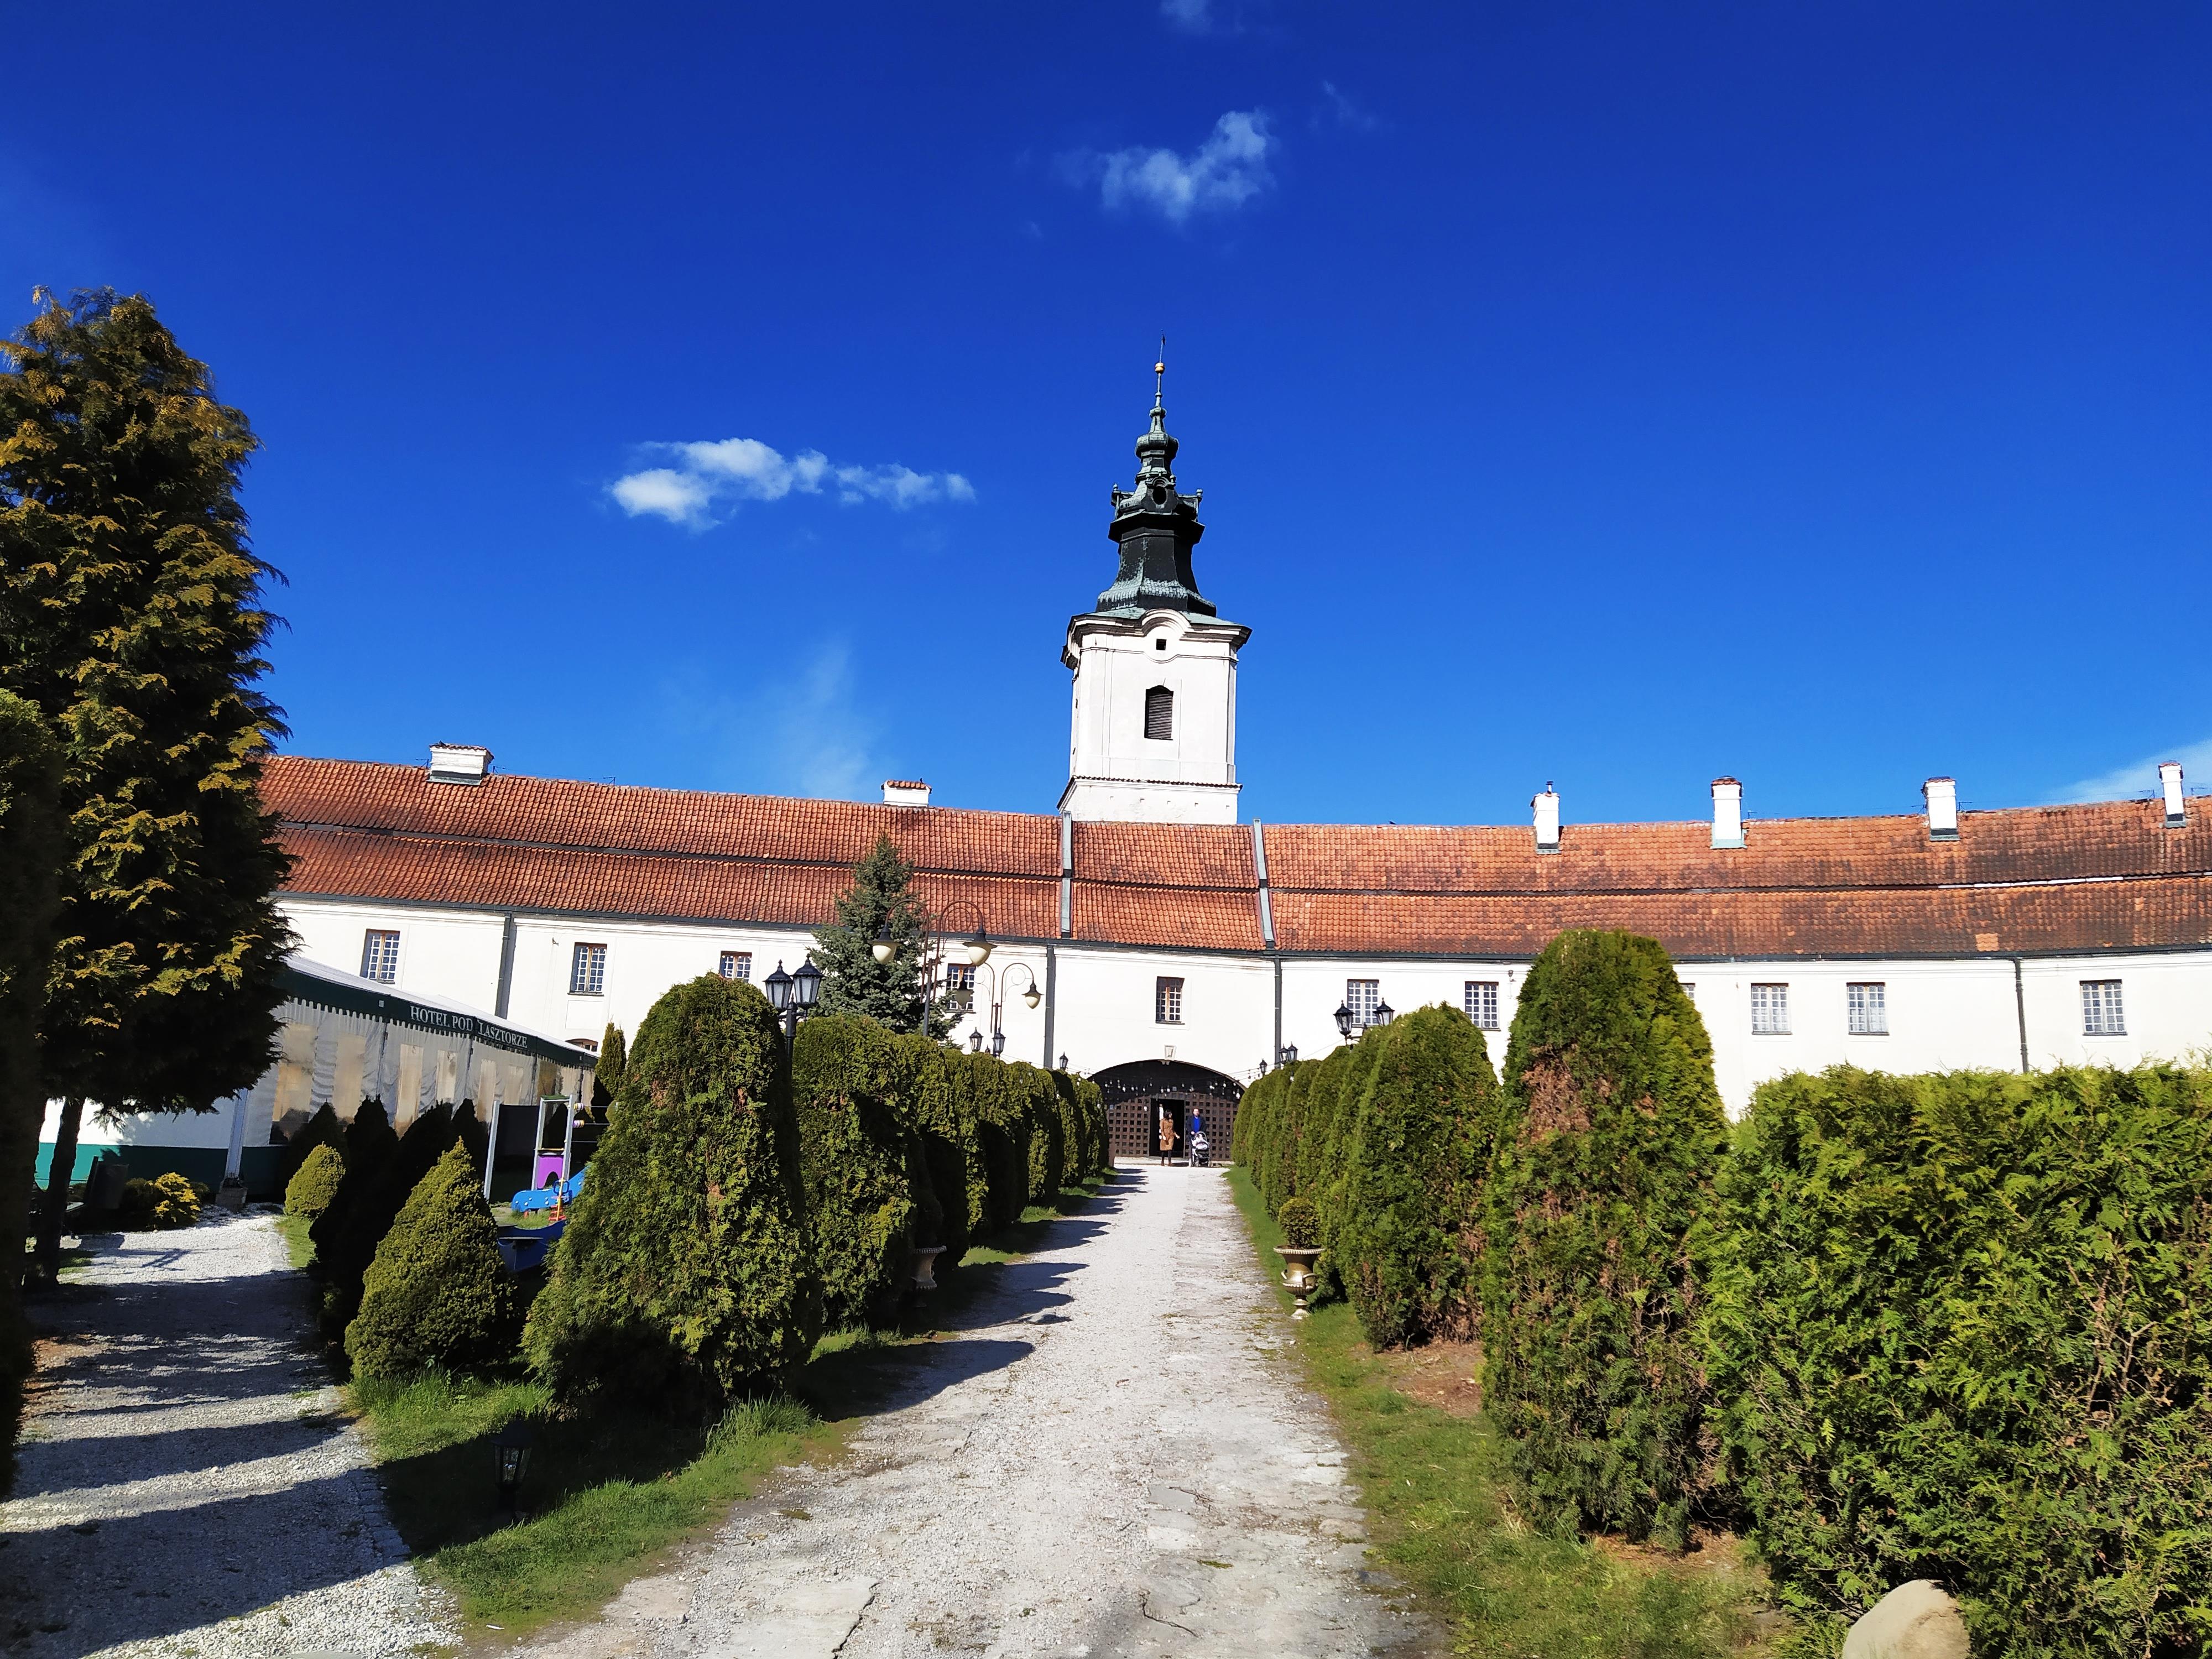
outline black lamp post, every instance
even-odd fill
[[[972,1053],[980,1054],[982,1047],[983,1035],[981,1027],[977,1026],[970,1031],[970,1046]]]
[[[1395,1012],[1386,1001],[1380,1001],[1370,1018],[1369,1024],[1377,1026],[1387,1026],[1395,1016]]]
[[[1298,1051],[1296,1044],[1285,1044],[1281,1049],[1279,1056],[1279,1063],[1285,1065],[1293,1065],[1297,1061]]]
[[[1356,1023],[1356,1017],[1346,1004],[1340,1004],[1333,1017],[1343,1040],[1350,1042]]]
[[[795,975],[786,972],[780,960],[775,969],[763,983],[774,1011],[781,1020],[787,1048],[793,1042],[799,1022],[816,1011],[823,975],[808,957]]]
[[[535,1437],[526,1420],[518,1418],[509,1422],[492,1440],[495,1456],[500,1498],[510,1516],[518,1516],[517,1502],[520,1487],[527,1473]]]

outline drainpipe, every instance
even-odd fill
[[[2009,957],[2014,969],[2016,1014],[2019,1036],[2021,1071],[2025,1074],[2031,1071],[2027,1021],[2025,1013],[2022,959],[2019,955]]]
[[[1045,948],[1046,962],[1043,1045],[1044,1050],[1042,1064],[1044,1069],[1052,1070],[1054,1065],[1054,1043],[1056,993],[1056,948],[1048,941]]]
[[[1273,957],[1273,1041],[1265,1062],[1271,1067],[1279,1063],[1282,1052],[1282,964],[1274,927],[1263,826],[1256,818],[1252,826],[1258,916],[1264,948]]]
[[[517,938],[517,918],[513,913],[503,917],[502,939],[494,1012],[501,1018],[508,1018],[514,964]]]

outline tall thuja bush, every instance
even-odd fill
[[[1285,1068],[1277,1068],[1259,1079],[1247,1089],[1238,1116],[1243,1140],[1243,1161],[1264,1204],[1279,1154],[1282,1103],[1289,1074]]]
[[[1932,1577],[1960,1595],[1976,1650],[2029,1658],[2199,1653],[2212,1626],[2212,1079],[2157,1066],[1893,1078],[1843,1067],[1765,1085],[1756,1094],[1722,1184],[1725,1204],[1708,1324],[1728,1452],[1759,1551],[1788,1601],[1834,1633],[1899,1581]]]
[[[326,1208],[309,1228],[324,1285],[323,1324],[331,1340],[341,1340],[360,1308],[365,1275],[386,1236],[416,1186],[457,1140],[456,1121],[452,1109],[441,1105],[417,1115],[388,1152],[377,1157],[368,1169],[358,1170],[349,1160]],[[365,1101],[356,1120],[383,1115],[380,1103]]]
[[[941,1212],[938,1240],[945,1249],[936,1265],[945,1269],[957,1265],[975,1236],[990,1226],[988,1181],[970,1087],[970,1075],[962,1055],[916,1033],[897,1037],[908,1079],[905,1091],[911,1122],[919,1137]]]
[[[276,1183],[281,1189],[289,1188],[290,1182],[318,1146],[327,1145],[337,1152],[343,1163],[344,1156],[346,1125],[338,1118],[331,1103],[325,1101],[284,1145],[277,1160]]]
[[[1706,1443],[1707,1379],[1692,1324],[1700,1309],[1717,1170],[1728,1133],[1704,1026],[1658,942],[1620,932],[1571,932],[1557,937],[1533,963],[1521,996],[1504,1069],[1506,1112],[1486,1194],[1483,1341],[1486,1407],[1509,1437],[1510,1463],[1532,1508],[1548,1525],[1613,1530],[1683,1548],[1692,1508],[1711,1492],[1717,1471]]]
[[[343,1345],[357,1376],[402,1378],[433,1367],[450,1371],[478,1371],[512,1358],[521,1323],[514,1283],[501,1262],[494,1224],[466,1147],[454,1139],[411,1191],[378,1248],[367,1273],[360,1311],[346,1328]]]
[[[1028,1132],[1027,1194],[1030,1203],[1050,1204],[1066,1178],[1066,1127],[1060,1115],[1058,1094],[1049,1074],[1027,1062],[1016,1061],[1009,1066],[1010,1085],[1018,1100]]]
[[[1086,1123],[1087,1141],[1090,1150],[1088,1172],[1094,1175],[1107,1172],[1112,1166],[1110,1125],[1100,1085],[1088,1078],[1076,1077],[1074,1082],[1077,1100]]]
[[[830,1014],[802,1023],[793,1047],[793,1083],[814,1267],[821,1286],[823,1322],[831,1330],[862,1322],[880,1311],[903,1281],[911,1249],[916,1243],[921,1218],[912,1167],[925,1158],[899,1096],[911,1086],[915,1073],[896,1037],[878,1023],[857,1015]]]
[[[989,1226],[994,1230],[1016,1224],[1029,1200],[1030,1172],[1030,1123],[1010,1068],[989,1055],[953,1054],[952,1063],[965,1069],[969,1098],[973,1104],[985,1166]]]
[[[619,1091],[627,1063],[627,1042],[623,1030],[611,1021],[605,1025],[594,1072],[592,1105],[603,1108],[611,1104]]]
[[[820,1329],[820,1297],[809,1265],[800,1152],[779,1028],[765,997],[752,985],[708,975],[666,991],[638,1029],[616,1109],[526,1324],[525,1348],[534,1370],[563,1398],[573,1401],[604,1390],[714,1406],[805,1360]]]
[[[1349,1139],[1342,1176],[1341,1214],[1335,1243],[1337,1271],[1364,1333],[1376,1347],[1398,1347],[1437,1338],[1469,1336],[1476,1327],[1476,1237],[1480,1195],[1496,1128],[1498,1086],[1481,1032],[1455,1007],[1424,1007],[1398,1018],[1381,1034]]]
[[[1387,1028],[1372,1028],[1356,1042],[1339,1047],[1318,1064],[1307,1086],[1307,1128],[1301,1143],[1301,1189],[1316,1206],[1324,1254],[1318,1263],[1319,1291],[1327,1297],[1342,1297],[1345,1288],[1339,1269],[1345,1208],[1345,1169],[1358,1109],[1387,1035]]]
[[[1063,1182],[1067,1185],[1087,1179],[1098,1167],[1091,1127],[1075,1078],[1066,1073],[1056,1070],[1047,1073],[1054,1094],[1055,1108],[1063,1127],[1065,1147]]]

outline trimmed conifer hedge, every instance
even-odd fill
[[[287,1214],[300,1217],[312,1223],[325,1212],[335,1194],[344,1173],[343,1158],[336,1146],[326,1142],[314,1146],[284,1190],[284,1208]]]
[[[793,1079],[813,1263],[821,1286],[823,1324],[834,1331],[884,1313],[904,1282],[921,1215],[915,1175],[928,1182],[924,1148],[909,1126],[914,1066],[887,1028],[859,1014],[818,1014],[801,1024],[793,1047]]]
[[[994,1231],[1018,1224],[1029,1201],[1031,1174],[1030,1125],[1010,1067],[989,1055],[952,1054],[951,1063],[965,1067],[968,1095],[974,1111],[985,1165],[988,1226]]]
[[[1553,1528],[1609,1529],[1683,1548],[1692,1505],[1711,1492],[1717,1471],[1703,1440],[1709,1389],[1693,1323],[1701,1299],[1715,1179],[1728,1139],[1706,1031],[1658,942],[1620,932],[1569,932],[1556,937],[1533,964],[1521,995],[1504,1068],[1504,1113],[1486,1197],[1483,1328],[1486,1407],[1509,1437],[1511,1466],[1536,1516]]]
[[[1896,1583],[1929,1576],[1960,1595],[1977,1650],[2032,1658],[2197,1652],[2212,1626],[2212,1079],[2166,1066],[1893,1077],[1842,1068],[1770,1082],[1757,1091],[1726,1175],[1709,1330],[1729,1458],[1751,1516],[1753,1537],[1790,1601],[1835,1633]]]
[[[361,1141],[371,1160],[364,1168],[350,1158],[328,1205],[309,1230],[316,1251],[316,1268],[324,1281],[322,1324],[329,1339],[340,1341],[359,1310],[365,1276],[377,1250],[414,1189],[459,1138],[459,1127],[454,1109],[441,1104],[419,1114],[394,1141],[387,1124],[380,1135],[373,1127]],[[360,1115],[384,1124],[381,1103],[364,1101]]]
[[[1067,1127],[1060,1112],[1059,1095],[1050,1074],[1027,1062],[1017,1061],[1008,1064],[1009,1085],[1018,1103],[1027,1132],[1026,1186],[1028,1203],[1049,1204],[1057,1195],[1070,1170],[1067,1160]]]
[[[521,1328],[519,1300],[497,1247],[495,1229],[468,1150],[455,1139],[414,1188],[379,1246],[366,1273],[360,1310],[344,1332],[344,1347],[357,1376],[404,1378],[434,1366],[453,1371],[479,1371],[511,1358]]]
[[[690,1398],[702,1405],[726,1401],[804,1361],[820,1331],[820,1291],[809,1262],[801,1152],[777,1022],[764,996],[752,985],[709,974],[665,992],[638,1028],[616,1106],[526,1327],[525,1348],[533,1370],[566,1401],[613,1389],[630,1397]]]
[[[311,1115],[306,1124],[285,1143],[277,1158],[276,1180],[279,1190],[288,1190],[291,1181],[318,1145],[331,1145],[343,1158],[345,1125],[338,1119],[331,1103],[326,1101]]]
[[[1474,1227],[1497,1127],[1498,1091],[1481,1031],[1457,1008],[1437,1005],[1403,1014],[1377,1035],[1372,1062],[1345,1146],[1334,1242],[1337,1273],[1370,1344],[1385,1348],[1473,1334],[1477,1321],[1477,1279]]]

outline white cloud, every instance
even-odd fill
[[[1193,33],[1206,33],[1213,24],[1212,0],[1161,0],[1160,10],[1163,16],[1176,27]]]
[[[2068,804],[2144,798],[2158,792],[2157,766],[2166,761],[2177,761],[2183,766],[2185,789],[2194,779],[2198,786],[2212,780],[2212,738],[2166,750],[2063,787],[2051,796],[2049,804]]]
[[[921,473],[902,465],[835,465],[819,451],[807,450],[788,457],[755,438],[734,438],[720,441],[644,445],[647,453],[672,456],[679,465],[644,469],[619,477],[609,490],[629,516],[654,515],[695,529],[715,523],[717,507],[747,501],[773,502],[793,494],[819,495],[827,483],[835,484],[840,501],[850,504],[873,501],[902,510],[943,501],[969,501],[975,498],[972,484],[959,473]]]
[[[1258,196],[1273,181],[1266,162],[1277,144],[1263,112],[1231,111],[1220,117],[1210,135],[1196,150],[1186,155],[1170,149],[1134,147],[1104,154],[1090,153],[1070,158],[1070,174],[1083,180],[1097,179],[1103,204],[1111,210],[1135,206],[1152,208],[1172,223],[1182,224],[1196,213],[1234,210]]]

